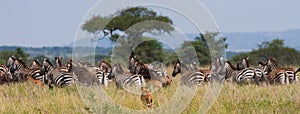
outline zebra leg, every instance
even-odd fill
[[[289,78],[286,74],[285,79],[286,85],[289,85],[290,81],[289,83]]]

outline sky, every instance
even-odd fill
[[[99,0],[53,0],[49,1],[35,0],[0,0],[0,45],[31,46],[31,47],[54,46],[68,45],[74,40],[78,27],[86,14]],[[208,10],[214,18],[219,27],[222,32],[249,32],[272,31],[283,31],[291,29],[296,29],[300,28],[300,12],[300,1],[298,0],[223,0],[200,0]],[[173,22],[176,24],[180,24],[180,20],[179,22]],[[184,7],[189,8],[189,5]]]

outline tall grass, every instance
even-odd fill
[[[99,111],[106,113],[121,113],[120,107],[136,110],[149,110],[145,104],[140,100],[140,96],[126,92],[125,90],[119,89],[113,84],[109,85],[109,87],[103,89],[105,92],[119,107],[112,108],[106,104],[101,104],[101,96],[97,94],[100,90],[100,87],[93,86],[89,87],[81,87],[87,91],[79,91],[76,86],[61,88],[54,88],[53,90],[49,90],[47,86],[39,86],[30,82],[24,82],[22,83],[12,83],[9,85],[4,84],[0,86],[0,113],[76,113],[91,113],[94,111]],[[207,113],[220,113],[300,113],[300,84],[281,85],[273,86],[267,86],[245,85],[241,86],[230,83],[225,83],[218,97]],[[173,82],[170,87],[160,89],[154,92],[153,96],[155,107],[161,107],[170,101],[177,90],[180,83],[180,74],[176,78],[172,77]],[[204,84],[198,87],[197,93],[193,96],[191,96],[193,99],[186,109],[182,109],[184,113],[198,113],[199,109],[209,85],[208,84]],[[94,105],[101,105],[99,110],[98,107],[89,107],[93,105],[84,103],[91,103],[91,102],[95,103]],[[171,73],[171,68],[168,68],[169,73]],[[153,110],[155,114],[156,109]],[[78,93],[82,92],[82,94]]]

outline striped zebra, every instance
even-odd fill
[[[266,71],[266,67],[263,62],[259,61],[261,62],[258,62],[258,67],[257,65],[254,69],[255,75],[255,79],[254,79],[256,83],[256,84],[261,85],[263,83],[264,83],[268,85],[269,83],[268,76],[268,72]]]
[[[5,65],[0,65],[0,84],[8,83],[12,81],[13,79],[12,75],[9,70]]]
[[[55,57],[56,67],[58,69],[64,72],[71,72],[72,66],[72,60],[71,59],[67,61],[67,65],[65,66],[63,66],[61,60],[62,62],[62,57]]]
[[[269,77],[272,84],[274,83],[278,83],[279,82],[281,84],[289,84],[290,82],[293,83],[293,82],[297,83],[298,80],[296,74],[295,76],[295,72],[294,68],[282,68],[278,67],[278,63],[276,62],[274,58],[267,58],[267,66],[269,74]]]
[[[300,72],[300,68],[299,68],[295,71],[294,75],[295,73],[295,83],[298,83],[298,77],[297,73]]]
[[[62,87],[69,86],[75,83],[76,75],[75,77],[74,73],[65,72],[60,70],[60,69],[55,68],[45,57],[43,60],[42,67],[42,71],[43,71],[45,75],[45,80],[44,78],[45,83],[47,83],[50,89],[51,87],[52,89],[52,84],[53,84],[58,87]]]
[[[254,67],[253,69],[255,74],[254,77],[254,82],[258,85],[263,84],[261,83],[266,82],[268,84],[266,77],[267,79],[267,72],[263,69],[265,68],[258,67]],[[248,60],[249,62],[249,57],[246,57],[242,59],[242,61],[237,63],[237,70],[242,70],[246,68],[249,68],[249,64]],[[259,66],[263,64],[259,63]]]
[[[142,75],[143,77],[146,81],[150,81],[151,80],[150,71],[149,73],[149,68],[153,67],[152,66],[151,64],[145,64],[141,62],[133,57],[131,57],[128,65],[128,69],[129,69],[131,74],[133,74]]]
[[[11,68],[13,64],[16,59],[16,57],[12,56],[11,56],[7,58],[6,62],[6,66],[9,70]],[[12,73],[12,72],[11,71],[11,73]]]
[[[225,79],[227,80],[231,80],[229,79],[232,78],[231,81],[234,82],[235,82],[241,85],[241,84],[245,84],[254,82],[254,78],[255,74],[253,69],[249,68],[246,68],[241,70],[237,70],[228,60],[227,62],[226,60],[225,65],[224,67],[226,71],[225,75]]]
[[[36,70],[41,69],[41,65],[38,61],[33,59],[31,65],[30,63],[29,69],[34,70]]]
[[[100,85],[104,85],[106,88],[108,85],[109,79],[109,75],[111,75],[112,69],[111,65],[105,61],[101,60],[103,61],[100,61],[99,69],[97,69],[96,74]]]
[[[212,74],[211,70],[205,69],[200,69],[200,73],[201,71],[205,76],[205,82],[206,82],[210,83],[211,81]]]
[[[149,71],[149,74],[151,78],[150,78],[151,80],[149,81],[155,80],[159,81],[161,83],[162,87],[166,87],[170,85],[172,81],[168,75],[167,72],[166,68],[162,67],[162,64],[160,63],[159,62],[158,66],[154,67],[148,67]],[[154,65],[150,65],[148,66],[152,66]]]
[[[205,82],[210,82],[211,80],[211,69],[199,69],[196,64],[196,62],[192,62],[194,63],[190,63],[188,69],[188,70],[193,71],[199,71],[205,75]]]
[[[62,67],[62,63],[61,60],[62,62],[62,57],[55,57],[55,61],[56,65],[55,67]]]
[[[182,77],[181,78],[181,84],[189,86],[192,86],[199,85],[204,82],[205,78],[205,75],[199,71],[189,71],[187,66],[183,64],[179,63],[181,62],[176,62],[176,64],[174,66],[173,73],[172,71],[172,76],[174,77],[179,73],[181,73]]]
[[[156,84],[154,85],[157,85],[157,83],[156,81],[158,81],[162,84],[158,84],[159,85],[163,86],[161,87],[166,87],[170,85],[172,81],[168,75],[166,69],[167,68],[162,67],[162,61],[157,61],[152,63],[154,64],[145,64],[139,61],[132,57],[130,62],[129,63],[130,72],[133,73],[143,76],[146,82],[151,82],[149,83],[155,82]]]
[[[97,85],[97,84],[99,85],[98,79],[96,75],[96,70],[100,68],[96,67],[87,66],[83,67],[85,66],[79,64],[82,64],[78,62],[73,62],[72,64],[72,68],[71,72],[75,72],[73,73],[77,76],[78,82],[79,84],[90,85],[95,85],[93,84]]]
[[[136,88],[144,87],[145,85],[145,81],[143,77],[143,76],[136,74],[132,74],[129,72],[124,72],[123,68],[119,65],[121,64],[115,64],[114,66],[113,64],[112,71],[112,75],[109,76],[110,79],[114,78],[116,82],[116,84],[118,88],[129,89],[132,87],[138,87]]]
[[[242,61],[237,63],[237,70],[241,70],[247,68],[249,68],[249,62],[248,64],[249,57],[246,57],[242,59]]]
[[[42,85],[43,83],[44,74],[39,69],[33,70],[29,69],[24,62],[19,59],[20,58],[15,58],[15,59],[10,69],[10,70],[13,74],[13,75],[17,77],[18,78],[13,80],[22,81],[30,80],[33,81],[35,83]]]
[[[211,73],[210,74],[210,79],[209,77],[210,82],[214,82],[213,81],[222,83],[225,79],[225,75],[226,71],[225,73],[224,62],[223,57],[218,58],[217,56],[215,59],[215,61],[212,61],[210,69]]]

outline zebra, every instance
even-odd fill
[[[75,83],[76,75],[75,77],[74,73],[67,72],[61,71],[62,70],[55,68],[45,57],[43,60],[42,67],[42,71],[43,71],[45,75],[44,81],[47,85],[48,83],[49,88],[52,88],[52,84],[53,84],[58,87],[63,87],[73,85],[71,84]]]
[[[78,82],[81,84],[82,83],[85,85],[90,85],[97,84],[99,85],[98,79],[96,75],[96,67],[85,67],[78,62],[73,62],[72,64],[73,66],[71,70],[71,72],[75,72],[74,73],[77,77],[78,78]]]
[[[256,83],[257,84],[259,85],[263,83],[263,82],[267,84],[268,86],[269,82],[269,81],[267,77],[268,77],[268,72],[266,70],[266,65],[263,65],[265,64],[261,61],[257,63],[259,65],[255,67],[254,66],[255,78],[256,79],[254,79]]]
[[[131,87],[144,87],[145,85],[145,81],[143,77],[143,76],[136,74],[132,74],[129,72],[124,72],[124,71],[120,64],[118,63],[116,64],[114,64],[112,68],[112,73],[113,74],[109,75],[109,79],[115,78],[114,79],[116,83],[116,85],[118,88],[129,89]]]
[[[298,83],[298,77],[297,73],[300,72],[300,68],[299,68],[295,71],[294,75],[295,73],[295,83]]]
[[[205,75],[199,71],[189,71],[187,66],[183,64],[182,64],[178,61],[177,61],[174,66],[173,73],[172,71],[172,76],[174,77],[179,73],[181,73],[182,77],[181,78],[181,84],[185,85],[190,86],[200,85],[203,81],[204,83]]]
[[[62,67],[62,63],[61,60],[62,62],[62,57],[55,57],[55,61],[56,65],[55,67]]]
[[[215,57],[215,61],[212,61],[210,68],[211,74],[210,72],[210,77],[208,78],[210,81],[211,82],[215,81],[221,83],[225,80],[225,72],[226,74],[225,70],[224,65],[225,67],[223,57]]]
[[[226,71],[225,75],[225,79],[228,80],[228,79],[231,80],[228,78],[232,78],[231,81],[234,82],[235,82],[241,85],[241,84],[252,83],[254,81],[254,77],[255,75],[254,70],[250,68],[246,68],[241,70],[237,70],[229,61],[226,61],[224,67]]]
[[[248,64],[249,57],[244,57],[246,58],[243,58],[241,62],[237,63],[237,68],[236,66],[237,70],[241,70],[247,68],[249,68],[249,62]]]
[[[0,84],[8,83],[12,81],[13,79],[12,75],[9,70],[5,65],[0,65]]]
[[[41,69],[41,65],[40,64],[37,60],[33,59],[32,58],[32,62],[30,66],[29,65],[29,69],[34,70],[36,70]]]
[[[9,70],[11,68],[13,64],[16,59],[16,57],[12,56],[11,56],[7,58],[6,62],[6,66]],[[12,73],[12,72],[11,71],[11,73]]]
[[[64,72],[70,72],[72,67],[72,59],[71,59],[67,61],[67,65],[65,66],[63,66],[61,60],[62,62],[62,57],[55,57],[56,67],[58,69],[59,69]]]
[[[33,70],[29,69],[24,62],[19,59],[20,58],[15,58],[15,59],[10,69],[10,70],[13,74],[17,78],[13,80],[18,81],[23,81],[30,80],[37,84],[42,85],[43,83],[44,74],[39,69]]]
[[[192,62],[194,63],[190,63],[188,69],[188,70],[193,71],[199,71],[205,75],[205,82],[210,82],[211,78],[211,68],[210,70],[206,69],[198,69],[197,64],[196,66],[196,62]]]
[[[159,81],[161,83],[162,87],[166,87],[170,85],[172,81],[172,78],[171,80],[169,76],[168,76],[166,68],[162,67],[162,65],[160,62],[157,67],[150,67],[154,65],[150,64],[148,67],[149,71],[150,78],[151,76],[150,81],[158,80],[156,81]]]
[[[294,68],[282,68],[278,67],[278,63],[276,62],[274,58],[267,58],[267,66],[269,74],[269,77],[272,84],[275,83],[279,82],[278,81],[282,84],[289,84],[290,82],[293,83],[293,82],[297,83],[298,80],[296,74],[295,76],[295,72]],[[276,79],[281,79],[277,81]]]
[[[151,64],[145,64],[139,61],[133,57],[132,56],[129,62],[129,66],[128,67],[130,71],[130,73],[135,74],[142,75],[144,78],[146,82],[152,82],[159,81],[161,83],[162,87],[166,87],[170,85],[172,81],[168,75],[166,69],[162,67],[162,61],[158,61],[153,63],[154,65]],[[155,65],[156,69],[154,66]]]
[[[99,69],[97,69],[96,74],[99,81],[99,84],[102,85],[102,84],[106,87],[108,86],[109,78],[108,78],[110,74],[111,76],[112,69],[110,64],[103,60],[101,61],[100,62]]]
[[[128,69],[129,69],[131,74],[133,74],[142,75],[146,81],[150,81],[151,80],[150,71],[149,73],[149,68],[154,67],[150,64],[145,64],[141,62],[133,57],[131,57],[128,65]]]
[[[265,69],[264,68],[258,67],[254,67],[253,69],[255,74],[254,77],[254,82],[258,85],[259,85],[263,82],[266,82],[267,81],[266,76],[267,76],[267,72],[263,70]],[[242,70],[246,68],[249,68],[249,64],[248,60],[249,62],[249,57],[244,57],[241,62],[238,62],[237,65],[237,70]],[[259,64],[259,66],[264,64],[259,62],[258,64]],[[268,85],[268,82],[267,83]]]

